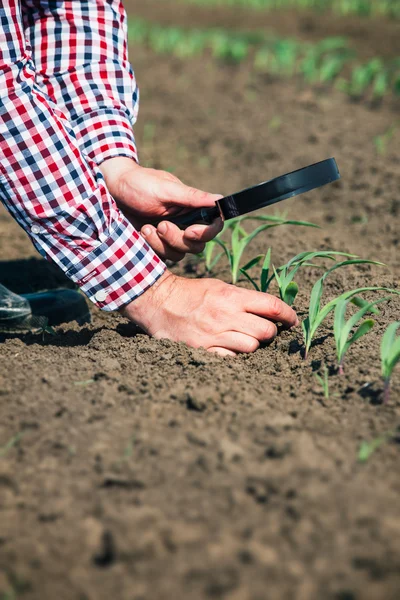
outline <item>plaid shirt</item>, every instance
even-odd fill
[[[138,92],[133,72],[127,57],[126,16],[121,0],[2,0],[0,7],[0,199],[19,224],[25,229],[40,253],[58,264],[70,279],[77,283],[89,299],[105,310],[115,310],[136,298],[155,282],[164,271],[165,266],[127,219],[121,214],[106,187],[98,165],[107,158],[125,156],[138,160],[132,128],[138,109]]]

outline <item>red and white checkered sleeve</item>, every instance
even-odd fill
[[[138,160],[133,130],[133,126],[137,118],[139,95],[133,70],[128,60],[126,13],[121,0],[101,0],[50,2],[46,0],[23,0],[24,27],[26,37],[30,40],[36,69],[37,84],[65,113],[74,129],[75,134],[82,151],[98,164],[111,157],[125,156]]]
[[[135,299],[156,281],[165,270],[165,266],[125,217],[121,214],[107,189],[103,178],[97,165],[82,153],[68,119],[36,85],[34,64],[29,49],[25,44],[19,0],[6,0],[0,4],[0,199],[19,223],[28,233],[39,252],[59,265],[70,279],[77,283],[85,294],[103,310],[115,310]]]

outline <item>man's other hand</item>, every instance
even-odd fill
[[[110,192],[123,212],[141,233],[147,242],[162,259],[169,259],[176,262],[184,258],[186,253],[198,254],[204,250],[205,244],[216,236],[222,228],[222,220],[218,219],[208,226],[204,225],[193,225],[183,231],[169,221],[168,217],[179,215],[196,208],[212,206],[223,196],[201,191],[185,185],[177,178],[168,172],[142,167],[129,158],[117,157],[104,161],[100,166],[108,188]],[[150,224],[161,219],[163,220],[156,226]]]

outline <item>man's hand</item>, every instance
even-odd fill
[[[203,279],[193,280],[177,277],[167,270],[157,282],[142,295],[122,309],[121,313],[156,338],[166,338],[176,341],[182,341],[193,347],[200,347],[224,355],[233,355],[252,352],[258,348],[261,342],[272,340],[277,334],[277,323],[281,323],[288,328],[298,325],[297,316],[293,309],[277,298],[268,294],[240,288],[212,279]]]
[[[222,220],[218,219],[212,225],[194,225],[183,231],[172,223],[168,221],[168,217],[181,214],[195,208],[211,206],[223,196],[207,193],[187,186],[174,176],[168,172],[142,167],[129,158],[117,157],[105,161],[99,166],[105,178],[108,189],[120,208],[136,228],[141,230],[141,233],[148,243],[161,258],[176,261],[181,260],[187,252],[197,254],[203,251],[206,242],[214,238],[222,228]],[[156,227],[148,223],[163,219]]]

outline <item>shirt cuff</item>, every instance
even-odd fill
[[[100,109],[83,115],[75,120],[73,125],[76,136],[82,152],[98,165],[107,159],[119,156],[125,156],[133,159],[138,163],[138,155],[131,120],[124,112],[117,109]]]
[[[136,299],[155,283],[164,272],[167,267],[148,245],[126,218],[121,215],[121,220],[114,223],[114,228],[109,237],[94,250],[85,257],[81,256],[79,262],[67,271],[66,275],[76,283],[87,297],[103,311],[114,311]]]

